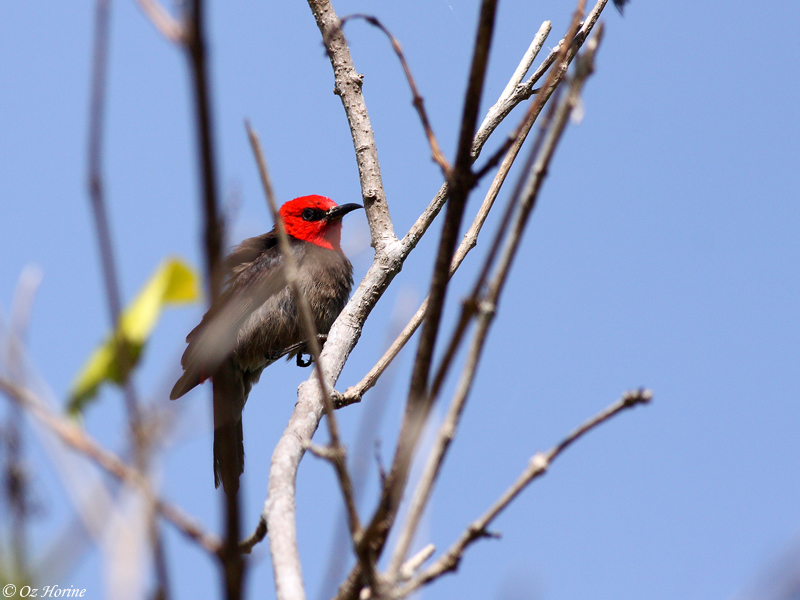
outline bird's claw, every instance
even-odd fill
[[[296,355],[296,363],[298,367],[306,367],[310,366],[313,362],[313,356],[310,354],[308,354],[308,359],[306,360],[303,359],[303,353],[301,352]]]

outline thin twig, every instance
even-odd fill
[[[568,95],[557,107],[539,149],[535,148],[537,156],[523,191],[514,224],[505,242],[505,248],[495,275],[484,298],[479,298],[483,282],[506,230],[505,218],[468,304],[478,307],[478,325],[455,393],[447,414],[441,426],[412,499],[405,525],[401,533],[390,568],[390,581],[395,574],[408,549],[432,490],[447,451],[455,433],[477,370],[488,331],[494,317],[503,285],[507,278],[513,258],[519,247],[523,231],[535,204],[538,193],[559,139],[563,133],[569,114],[578,101],[580,92],[587,77],[591,74],[594,56],[602,33],[601,28],[590,43],[585,56],[581,58]],[[444,359],[436,381],[440,386],[450,365],[451,353]],[[450,347],[457,347],[463,328],[454,334]],[[581,13],[579,7],[573,23],[577,23]]]
[[[287,283],[291,288],[299,309],[302,330],[314,360],[315,370],[319,383],[329,427],[330,445],[322,455],[333,463],[340,484],[345,502],[351,536],[356,545],[361,534],[361,526],[353,496],[352,484],[346,465],[346,453],[341,441],[333,404],[320,357],[321,351],[318,335],[309,303],[299,284],[299,275],[297,263],[291,249],[283,221],[278,210],[272,186],[258,136],[249,123],[244,122],[258,166],[270,212],[274,221],[279,243],[284,259],[284,271]]]
[[[533,87],[550,67],[555,63],[558,56],[564,48],[568,40],[570,40],[567,65],[571,61],[591,32],[608,0],[599,0],[582,23],[579,31],[572,37],[566,36],[562,38],[528,80],[516,86],[512,93],[502,102],[498,102],[493,108],[495,118],[484,120],[476,136],[476,143],[473,149],[474,156],[478,156],[484,143],[499,124],[518,104],[541,91]]]
[[[435,553],[435,546],[432,544],[428,544],[421,550],[417,554],[413,556],[404,563],[399,570],[398,577],[398,581],[405,581],[411,579],[416,571]]]
[[[186,36],[184,27],[156,0],[136,0],[141,9],[158,31],[169,41],[178,44],[184,44]]]
[[[473,141],[473,154],[476,158],[475,148],[480,148],[496,126],[490,128],[490,124],[500,122],[499,115],[519,86],[542,47],[551,30],[551,21],[545,21],[540,27],[526,52],[523,56],[517,68],[495,104],[489,109]]]
[[[259,522],[256,528],[252,534],[240,542],[239,547],[241,552],[249,554],[254,546],[262,541],[266,535],[267,531],[267,522],[263,515],[259,518]]]
[[[89,127],[88,168],[88,184],[98,240],[112,332],[118,332],[122,307],[110,228],[107,215],[102,173],[102,162],[106,88],[110,19],[110,0],[97,0],[95,19],[92,84]],[[126,378],[123,386],[125,403],[132,434],[133,444],[137,451],[140,445],[138,438],[139,412],[137,393],[130,378]],[[123,339],[117,338],[117,357],[120,373],[125,373],[131,362],[130,352]]]
[[[222,547],[221,541],[211,534],[205,532],[195,520],[185,514],[179,507],[157,497],[145,476],[140,472],[127,464],[115,454],[102,447],[81,428],[72,422],[56,415],[49,410],[40,399],[27,389],[23,388],[0,376],[0,390],[9,398],[27,410],[52,431],[66,444],[86,456],[110,474],[128,485],[138,488],[146,499],[151,503],[156,511],[169,521],[187,538],[197,543],[209,553],[218,554]]]
[[[650,390],[641,389],[627,392],[617,401],[575,429],[558,444],[545,453],[537,453],[530,459],[527,467],[517,479],[483,515],[471,523],[457,541],[440,557],[431,565],[406,584],[397,590],[393,597],[399,599],[408,595],[420,587],[448,572],[456,570],[466,548],[476,540],[490,535],[487,529],[495,519],[532,481],[545,473],[556,458],[569,446],[591,430],[623,411],[651,401],[653,395]]]
[[[563,39],[550,53],[543,63],[523,85],[525,94],[519,95],[513,95],[509,102],[514,103],[505,111],[499,111],[495,119],[481,125],[481,130],[487,130],[485,134],[480,131],[476,134],[472,150],[473,159],[478,156],[489,136],[517,104],[540,90],[533,90],[533,86],[554,62],[563,46]],[[448,195],[446,182],[440,189],[417,220],[402,239],[403,248],[414,248],[443,207]],[[608,0],[598,0],[577,34],[574,38],[567,55],[569,63],[590,33]],[[556,78],[553,85],[546,92],[545,101],[550,97],[563,76],[563,70]],[[510,134],[509,139],[517,137],[518,131]],[[524,118],[520,123],[525,123],[529,120]],[[500,152],[506,151],[503,147]]]
[[[353,14],[342,17],[340,22],[342,28],[348,20],[361,19],[381,30],[389,39],[395,53],[400,61],[413,96],[412,103],[419,116],[430,147],[433,160],[439,165],[445,178],[449,178],[451,169],[450,165],[443,153],[434,134],[424,107],[424,100],[419,93],[414,79],[399,42],[389,30],[374,16],[363,14]]]
[[[321,352],[318,335],[309,303],[300,286],[298,267],[288,239],[283,221],[278,210],[266,164],[257,134],[246,121],[245,125],[258,166],[269,208],[274,221],[279,243],[284,259],[284,270],[286,281],[292,291],[299,310],[302,331],[314,359],[315,369],[322,396],[329,429],[330,445],[324,452],[318,449],[315,453],[328,459],[332,463],[337,474],[347,510],[349,529],[355,546],[358,542],[361,535],[361,526],[354,500],[352,484],[346,464],[346,453],[341,441],[330,392],[328,388],[320,356]]]
[[[451,176],[448,180],[449,198],[430,288],[430,297],[412,374],[407,403],[394,458],[384,486],[378,506],[366,530],[360,552],[378,557],[383,549],[390,528],[394,521],[407,480],[412,456],[430,408],[428,397],[428,378],[449,279],[449,270],[470,187],[472,158],[470,154],[494,28],[497,0],[482,0],[470,72],[464,103],[457,153]]]
[[[201,180],[206,268],[210,303],[214,304],[221,294],[223,278],[222,257],[223,221],[219,213],[215,150],[212,120],[211,97],[206,50],[203,0],[191,0],[186,7],[185,30],[185,44],[190,64],[194,93],[196,128],[198,135],[198,148],[199,170]],[[240,512],[238,485],[225,495],[225,512],[226,534],[224,551],[220,554],[227,600],[239,600],[242,596],[245,568],[245,563],[239,550],[240,526]],[[230,373],[226,367],[217,371],[216,376],[212,378],[213,401],[216,406],[228,404],[229,398]]]
[[[138,394],[129,373],[134,361],[128,344],[121,335],[120,328],[122,305],[114,256],[114,251],[107,213],[102,174],[102,165],[105,107],[110,21],[110,0],[97,0],[96,11],[89,135],[88,168],[89,190],[99,245],[112,331],[115,336],[116,350],[115,356],[119,372],[124,378],[122,385],[137,469],[145,470],[145,451]],[[160,540],[158,525],[152,522],[154,551],[158,551]],[[157,571],[158,586],[166,593],[167,583],[161,576],[162,572]]]
[[[13,560],[13,568],[18,574],[32,573],[29,563],[28,536],[27,528],[30,519],[37,511],[37,503],[33,500],[30,487],[31,474],[24,458],[24,437],[23,408],[15,403],[9,411],[5,425],[0,425],[3,435],[2,445],[6,455],[2,475],[5,485],[3,501],[7,501],[11,519],[9,543]],[[31,313],[35,295],[42,279],[41,269],[32,265],[26,265],[21,272],[13,297],[7,336],[7,346],[0,349],[0,361],[4,362],[10,379],[22,386],[26,379],[26,373],[23,346],[27,336]]]
[[[192,0],[187,7],[188,11],[186,22],[186,47],[189,55],[194,89],[196,128],[198,135],[198,153],[204,221],[205,256],[209,290],[209,300],[212,304],[219,296],[222,288],[222,251],[223,225],[218,206],[218,200],[215,149],[213,137],[212,115],[203,21],[203,0]]]

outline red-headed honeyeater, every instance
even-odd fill
[[[224,290],[186,339],[188,345],[181,360],[184,372],[171,391],[170,398],[177,399],[209,377],[215,379],[215,390],[223,390],[222,398],[214,397],[214,469],[216,486],[222,483],[227,494],[236,493],[244,466],[242,411],[252,386],[258,381],[263,369],[283,356],[298,357],[308,353],[294,295],[287,284],[284,271],[285,260],[274,229],[268,233],[246,240],[236,247],[224,263],[226,277]],[[348,300],[353,282],[352,267],[341,248],[341,218],[361,205],[355,204],[337,205],[328,198],[312,194],[289,201],[279,209],[298,269],[298,283],[310,306],[317,333],[326,334]]]

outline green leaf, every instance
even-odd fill
[[[108,335],[106,339],[91,355],[73,382],[67,411],[74,416],[81,413],[90,400],[95,397],[101,384],[107,381],[122,385],[138,362],[143,348],[156,324],[164,306],[193,303],[200,299],[199,278],[190,266],[177,259],[164,260],[130,305],[123,311],[117,331]]]

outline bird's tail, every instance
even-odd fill
[[[240,416],[236,422],[227,422],[215,426],[213,449],[215,486],[218,487],[222,483],[224,491],[229,495],[237,493],[239,486],[239,479],[244,469],[244,454],[242,421]]]
[[[214,426],[213,463],[216,487],[222,484],[227,495],[235,495],[239,488],[239,479],[244,469],[244,454],[242,420],[242,413],[249,389],[245,390],[241,372],[237,369],[231,357],[217,369],[212,377],[213,382]]]

